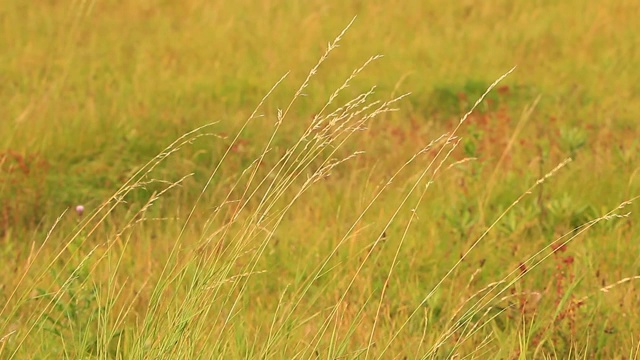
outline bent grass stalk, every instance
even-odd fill
[[[434,140],[410,158],[410,159],[400,166],[384,185],[379,189],[361,212],[356,219],[331,251],[324,259],[313,273],[313,275],[309,277],[307,282],[301,287],[286,316],[283,317],[282,324],[275,333],[278,334],[283,330],[284,322],[292,317],[296,309],[300,306],[301,302],[311,287],[317,280],[328,272],[326,268],[330,260],[335,256],[337,252],[346,242],[356,229],[358,223],[362,220],[365,215],[399,175],[412,163],[421,155],[424,154],[434,146],[444,140],[449,135],[446,134]],[[301,351],[301,357],[310,349],[306,348]]]
[[[467,119],[476,108],[484,99],[500,82],[514,71],[516,67],[514,67],[494,81],[481,96],[477,100],[469,111],[465,113],[454,129],[449,135],[445,143],[448,143],[454,139],[458,131]],[[403,200],[400,205],[390,219],[385,228],[388,228],[399,212],[401,207],[408,201],[410,195],[414,192],[418,185],[426,175],[435,162],[444,151],[444,147],[441,147],[432,161],[420,175],[407,195]],[[450,274],[455,270],[462,260],[462,258],[448,273],[438,282],[434,288],[408,318],[389,342],[381,352],[380,356],[385,353],[388,348],[408,322],[415,314],[418,310],[431,296]],[[439,168],[450,155],[452,151],[449,151],[441,161]],[[416,208],[422,200],[424,195],[424,191],[418,202],[414,208]],[[435,171],[431,179],[428,183],[429,185],[435,176]],[[372,344],[372,335],[370,338],[369,349]],[[371,252],[368,253],[363,263],[366,261]],[[375,330],[375,326],[371,333]],[[361,269],[362,265],[358,268]]]
[[[467,322],[482,309],[494,302],[512,286],[538,266],[552,256],[554,252],[551,251],[535,262],[532,261],[537,258],[545,252],[555,246],[565,246],[587,231],[599,222],[609,220],[627,217],[630,214],[618,214],[617,212],[623,209],[639,198],[640,195],[629,200],[625,201],[604,215],[588,222],[566,233],[528,258],[523,264],[531,264],[530,269],[523,273],[519,273],[513,280],[507,282],[507,279],[518,273],[518,269],[513,270],[502,279],[498,284],[507,283],[497,293],[487,299],[489,292],[478,300],[474,305],[461,316],[457,323],[462,324]],[[609,286],[600,289],[606,293],[609,289],[638,278],[637,276],[623,279]],[[449,337],[458,329],[460,325],[456,325],[446,332],[444,336]],[[488,324],[488,321],[483,323],[476,331]],[[461,340],[461,342],[471,337],[472,333]],[[437,346],[434,346],[432,353],[437,350]],[[584,297],[581,301],[588,299],[588,297]],[[444,343],[439,340],[438,344]]]
[[[414,183],[408,194],[404,198],[399,205],[376,240],[372,245],[362,261],[342,295],[327,317],[324,323],[312,341],[313,342],[317,340],[316,345],[310,350],[314,350],[319,344],[320,339],[326,330],[330,320],[334,316],[338,307],[344,300],[351,287],[352,287],[366,262],[377,245],[382,239],[384,231],[387,230],[404,205],[433,165],[444,151],[444,146],[439,150],[434,158],[431,162],[420,175],[418,179]],[[484,99],[489,92],[502,80],[515,70],[514,67],[491,84],[470,110],[462,117],[453,131],[446,136],[445,145],[454,140],[455,135],[462,125],[475,109]],[[348,237],[351,232],[373,203],[384,190],[387,187],[383,187],[361,214],[339,243],[331,254],[335,253],[340,246]],[[415,155],[402,167],[396,173],[396,175],[401,172],[408,163],[414,160],[420,154],[424,152],[422,150]],[[450,150],[440,164],[439,169],[451,152]],[[371,342],[367,347],[367,355],[371,346]],[[324,262],[325,265],[332,255],[331,255]],[[389,347],[389,343],[382,353]],[[321,269],[326,266],[322,264]]]
[[[18,304],[24,303],[38,284],[42,281],[52,267],[70,247],[73,242],[80,238],[79,246],[64,263],[62,269],[67,269],[76,253],[84,243],[97,229],[117,206],[122,203],[124,196],[143,184],[143,180],[165,159],[172,154],[178,151],[184,146],[199,138],[210,134],[200,134],[198,132],[216,123],[209,123],[184,134],[169,145],[155,157],[145,164],[133,175],[106,201],[85,221],[80,226],[70,237],[54,257],[34,279],[30,286],[17,299]],[[51,299],[39,314],[32,313],[26,321],[33,322],[17,345],[16,352],[35,327],[37,322],[33,321],[34,317],[40,318],[52,307],[55,300],[60,297],[65,289],[64,286],[52,295]],[[24,281],[38,255],[45,246],[52,233],[62,217],[62,214],[54,224],[31,262],[26,267],[23,274],[15,287],[16,290]],[[11,294],[7,302],[0,312],[0,316],[6,311],[6,307],[17,294],[15,289]],[[95,249],[95,247],[80,263],[84,264]],[[20,305],[16,305],[12,308],[12,313],[19,311]],[[69,284],[71,276],[62,283]],[[83,232],[88,228],[89,229],[83,237]]]
[[[273,233],[295,201],[315,182],[327,175],[334,167],[356,155],[356,153],[341,160],[330,160],[332,155],[344,144],[351,134],[360,129],[365,122],[378,115],[391,110],[388,106],[401,99],[400,97],[384,103],[367,115],[365,115],[352,126],[344,126],[353,119],[371,107],[371,104],[355,112],[351,112],[366,101],[371,92],[362,95],[335,111],[330,116],[342,110],[342,116],[334,117],[338,120],[344,119],[329,136],[323,135],[339,121],[334,120],[315,138],[319,141],[311,147],[307,146],[302,150],[294,161],[289,161],[291,155],[295,153],[300,144],[311,134],[311,130],[318,128],[320,123],[317,117],[305,133],[292,148],[290,148],[275,168],[279,169],[261,201],[248,222],[243,225],[244,229],[236,238],[235,245],[230,254],[232,258],[223,274],[228,274],[239,253],[244,248],[243,243],[255,236],[255,230],[264,228],[260,225],[276,203],[310,164],[315,159],[321,154],[321,150],[327,147],[338,139],[338,135],[343,136],[319,167],[303,184],[291,201],[282,209],[271,230],[267,231],[267,238],[259,245],[247,271],[248,276],[242,278],[240,282],[234,282],[228,295],[234,294],[237,285],[239,289],[220,328],[219,338],[233,314],[237,304],[243,293],[250,275],[256,273],[254,269]],[[230,223],[236,222],[238,215],[245,207],[250,199],[254,197],[260,186],[268,177],[264,178],[258,185],[252,194],[247,196],[247,192],[257,172],[258,166],[254,166],[246,186],[244,193],[241,197],[240,204],[233,212]],[[293,102],[283,112],[279,112],[275,130],[257,161],[259,166],[268,151],[277,131]],[[302,91],[307,85],[311,76],[315,74],[318,67],[326,58],[330,50],[333,50],[344,33],[343,31],[314,68],[296,94],[294,99],[301,95]],[[354,71],[342,87],[331,96],[325,107],[335,100],[339,92],[347,86],[349,81],[356,75],[371,61],[378,57],[374,57],[367,61],[364,66]],[[211,302],[205,305],[202,315],[206,315],[209,311]],[[222,233],[221,238],[226,237],[226,229],[230,229],[226,226]],[[223,300],[221,309],[223,309],[228,300]],[[197,299],[202,299],[203,297],[190,293]],[[187,305],[191,301],[186,298],[183,305]],[[290,164],[289,169],[284,171],[286,164]],[[181,306],[182,310],[191,306]],[[288,174],[283,178],[280,174]],[[164,345],[159,347],[167,349]]]
[[[239,139],[244,129],[248,126],[249,122],[255,118],[258,110],[269,96],[286,77],[287,73],[276,82],[262,99],[254,111],[242,126],[214,169],[203,187],[190,211],[170,252],[169,259],[161,272],[159,280],[151,296],[147,313],[143,322],[143,334],[150,331],[151,324],[149,322],[157,317],[160,304],[160,296],[168,284],[168,278],[174,274],[177,268],[177,264],[174,264],[174,267],[170,269],[171,259],[175,258],[176,252],[178,248],[180,241],[186,230],[187,225],[195,213],[196,209],[204,194],[209,187],[214,177],[218,172],[220,168],[229,154],[233,146]],[[138,342],[134,349],[143,349],[143,338],[141,335],[136,342]],[[230,191],[229,194],[221,203],[227,202],[231,193]],[[205,231],[208,229],[205,226]]]

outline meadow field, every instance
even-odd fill
[[[640,228],[636,227],[640,189],[640,38],[638,1],[468,1],[230,1],[8,0],[0,6],[0,359],[640,359]]]

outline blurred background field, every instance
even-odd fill
[[[4,1],[0,5],[0,255],[4,268],[0,280],[0,358],[298,358],[445,358],[473,354],[480,358],[637,358],[640,306],[635,277],[640,273],[636,204],[627,205],[612,217],[600,218],[640,193],[638,176],[640,64],[637,1],[454,1],[314,1],[296,2],[244,1]],[[292,187],[272,202],[277,220],[264,225],[254,219],[273,191],[247,182],[256,195],[242,191],[253,165],[275,133],[255,176],[269,180],[280,175],[267,174],[302,135],[334,91],[371,56],[382,54],[342,91],[329,111],[375,86],[374,98],[385,100],[411,93],[392,106],[398,110],[381,114],[328,155],[347,159],[297,199],[296,193],[323,163],[311,160]],[[211,122],[195,139],[162,161],[109,212],[100,208],[140,168],[181,135]],[[422,154],[387,189],[383,186],[403,163],[443,133],[450,133],[492,82],[515,66],[515,71],[493,89],[457,132],[459,144],[444,158],[456,139]],[[276,128],[278,111],[285,109],[330,42],[357,15],[356,20]],[[493,224],[515,200],[565,159],[573,159]],[[495,290],[491,283],[525,274],[493,298],[477,296]],[[246,128],[241,127],[276,82],[289,71]],[[236,210],[216,216],[227,200],[246,204],[246,213]],[[188,174],[193,174],[155,200],[156,194]],[[229,253],[222,250],[240,239],[244,245]],[[583,235],[577,227],[601,219]],[[200,287],[205,277],[225,284]],[[436,159],[426,178],[418,177],[432,159]],[[202,189],[228,150],[206,191]],[[564,234],[579,236],[562,246]],[[72,209],[81,204],[87,209],[81,216]],[[314,274],[327,255],[327,268]]]

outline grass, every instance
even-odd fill
[[[598,3],[509,2],[469,3],[408,2],[401,7],[375,0],[364,5],[313,1],[280,5],[263,2],[202,3],[191,1],[153,5],[142,2],[46,2],[35,6],[13,3],[0,5],[3,20],[0,101],[4,110],[0,130],[0,258],[5,265],[0,280],[0,358],[204,358],[638,358],[637,293],[639,264],[634,202],[638,193],[636,128],[638,79],[634,2]],[[80,203],[87,208],[82,216],[73,210]],[[356,13],[359,18],[335,38]]]

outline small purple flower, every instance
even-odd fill
[[[77,205],[75,208],[76,213],[80,216],[82,216],[85,209],[83,205]]]

